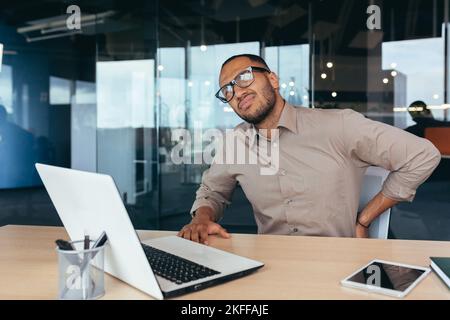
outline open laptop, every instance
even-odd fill
[[[87,172],[40,164],[36,164],[36,168],[53,203],[72,241],[83,239],[85,234],[89,234],[93,240],[105,231],[108,237],[108,243],[105,249],[105,271],[127,283],[158,299],[170,297],[201,289],[246,275],[262,267],[263,263],[242,257],[175,236],[162,237],[141,242],[133,227],[112,176]]]

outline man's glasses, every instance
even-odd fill
[[[270,73],[272,71],[262,67],[250,66],[240,73],[230,82],[221,87],[215,95],[218,99],[224,103],[227,103],[232,100],[235,94],[234,87],[236,85],[241,88],[245,88],[251,85],[254,81],[254,77],[253,72],[255,71],[262,72],[266,72]]]

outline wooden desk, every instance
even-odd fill
[[[179,297],[189,299],[391,299],[390,297],[342,287],[339,281],[373,258],[425,266],[429,265],[429,256],[450,256],[450,242],[333,238],[233,234],[232,238],[228,240],[215,237],[210,240],[212,246],[265,262],[265,267],[246,277],[190,294]],[[14,226],[0,227],[0,299],[55,299],[57,295],[57,258],[54,241],[58,238],[68,238],[64,228],[48,227]],[[450,291],[433,272],[405,298],[410,299],[450,299]],[[108,275],[106,275],[106,299],[152,299],[149,296]],[[142,240],[171,234],[175,232],[143,231],[138,233]]]

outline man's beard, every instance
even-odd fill
[[[274,89],[268,84],[262,89],[262,95],[265,100],[265,102],[258,108],[254,114],[250,115],[238,115],[245,121],[254,125],[258,124],[268,117],[274,108],[275,104],[275,96]]]

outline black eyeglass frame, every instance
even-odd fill
[[[245,88],[251,85],[254,81],[255,79],[253,75],[253,80],[247,85],[248,86],[242,87],[237,84],[236,78],[246,71],[249,71],[253,73],[253,71],[262,72],[266,72],[270,73],[272,72],[268,69],[263,67],[253,66],[249,66],[244,70],[239,73],[233,80],[228,83],[224,85],[216,92],[215,97],[224,103],[227,103],[233,99],[235,94],[234,86],[236,85],[242,88]],[[221,92],[223,88],[228,87],[226,86],[231,86],[232,88],[232,95],[230,99],[226,99],[220,96],[220,92]]]

